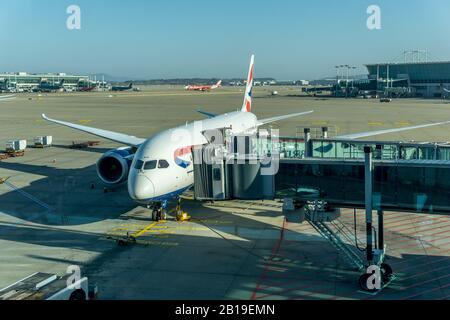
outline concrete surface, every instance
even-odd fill
[[[12,177],[8,181],[49,205],[53,210],[49,212],[6,185],[0,185],[0,288],[38,271],[64,273],[70,264],[81,265],[85,275],[98,284],[102,299],[447,299],[450,295],[450,243],[449,238],[450,222],[448,217],[400,213],[386,213],[386,233],[389,261],[397,275],[393,285],[375,297],[358,292],[357,281],[359,274],[347,266],[332,247],[327,243],[308,225],[285,224],[281,212],[281,204],[273,201],[259,202],[231,201],[212,204],[194,202],[186,195],[183,208],[194,218],[191,222],[178,223],[173,221],[151,223],[149,211],[131,201],[124,186],[105,193],[95,171],[95,164],[102,153],[119,145],[66,128],[48,124],[40,119],[41,112],[55,118],[144,137],[149,136],[162,129],[203,118],[196,109],[219,113],[238,109],[242,102],[242,88],[225,88],[209,93],[187,92],[175,87],[146,87],[143,92],[43,94],[18,95],[17,99],[0,103],[0,150],[8,139],[24,138],[30,141],[37,135],[53,135],[55,146],[47,149],[28,149],[24,157],[0,161],[0,177]],[[271,89],[255,88],[254,111],[260,118],[315,109],[314,115],[278,123],[282,135],[295,135],[300,127],[325,125],[336,128],[340,134],[419,124],[450,119],[448,102],[437,100],[396,100],[389,104],[382,104],[375,100],[322,99],[302,96],[293,88],[276,88],[281,96],[270,98]],[[448,125],[434,128],[377,137],[384,140],[448,141]],[[99,140],[101,145],[83,150],[73,150],[68,147],[75,141]],[[120,247],[115,240],[128,234],[138,235],[136,244]],[[353,210],[345,210],[340,220],[353,229]],[[357,227],[359,236],[363,239],[364,215],[359,211]]]

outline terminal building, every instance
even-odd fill
[[[450,61],[443,61],[441,62],[428,62],[396,63],[370,64],[366,65],[369,74],[368,79],[372,88],[378,91],[388,91],[399,94],[403,93],[413,97],[434,98],[441,98],[449,94],[446,90],[450,90]]]
[[[36,74],[32,74],[24,72],[19,72],[17,73],[0,73],[0,90],[6,90],[12,88],[20,90],[28,90],[38,86],[41,83],[48,83],[52,84],[59,83],[63,82],[65,88],[74,88],[78,87],[80,83],[87,83],[89,80],[89,76],[79,75],[69,75],[65,73],[56,73]]]

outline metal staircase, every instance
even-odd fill
[[[336,220],[329,222],[324,222],[314,217],[320,211],[324,210],[323,204],[315,202],[305,206],[305,217],[308,222],[319,234],[331,244],[345,260],[345,261],[358,270],[363,270],[366,266],[364,258],[362,257],[363,253],[355,246],[349,244],[355,241],[354,236],[350,230],[343,223],[338,220]]]

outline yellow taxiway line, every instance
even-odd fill
[[[132,235],[135,239],[136,238],[151,230],[152,228],[156,226],[158,222],[153,222],[142,230],[137,233],[136,233]]]

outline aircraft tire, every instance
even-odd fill
[[[383,283],[385,283],[389,282],[393,274],[393,271],[391,266],[385,263],[382,263],[380,267],[381,271],[381,275]]]

